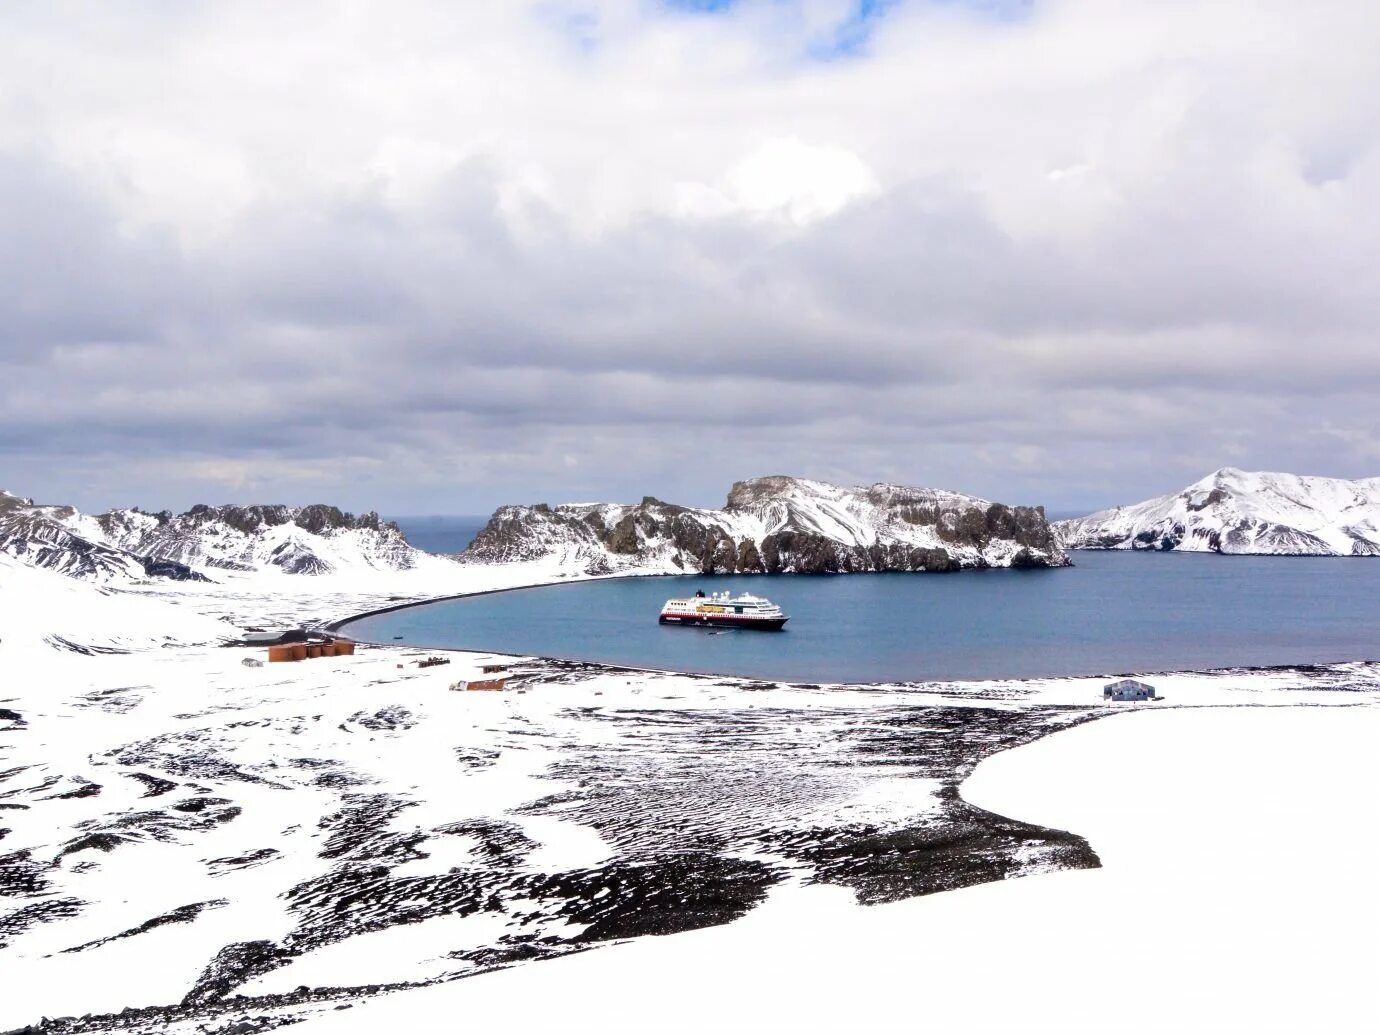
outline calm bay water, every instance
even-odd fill
[[[363,639],[438,647],[455,647],[794,681],[871,681],[1025,677],[1325,662],[1380,657],[1380,559],[1239,557],[1078,551],[1073,569],[918,575],[671,577],[609,580],[507,592],[424,605],[351,623],[347,631]],[[780,604],[792,618],[783,632],[717,631],[660,626],[655,619],[665,599],[699,589],[754,592]]]

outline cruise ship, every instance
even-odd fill
[[[693,597],[667,600],[660,614],[659,623],[671,624],[773,630],[780,630],[789,619],[778,606],[766,599],[745,593],[732,598],[727,592],[706,595],[700,590]]]

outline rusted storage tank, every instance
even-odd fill
[[[321,644],[317,643],[310,643],[306,645],[306,656],[308,659],[321,657]]]
[[[328,641],[320,644],[320,657],[334,657],[336,653],[335,643]]]
[[[271,662],[283,662],[296,660],[294,653],[294,645],[290,644],[282,644],[268,647],[268,660]]]
[[[350,656],[354,654],[355,645],[353,641],[345,640],[336,640],[334,644],[336,656]]]
[[[307,656],[307,646],[303,643],[291,644],[292,656],[292,660],[297,661],[304,660]]]

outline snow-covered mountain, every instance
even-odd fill
[[[1227,467],[1174,494],[1057,523],[1054,528],[1062,544],[1068,549],[1119,549],[1170,550],[1240,554],[1380,556],[1380,478],[1349,480],[1265,472],[1249,472]]]
[[[597,574],[619,572],[777,572],[948,571],[965,568],[1062,566],[1067,562],[1041,507],[1014,507],[948,491],[883,484],[866,487],[845,487],[799,478],[772,476],[734,483],[723,510],[681,507],[646,496],[639,505],[583,504],[500,507],[461,558],[470,562],[499,563],[550,559],[566,568]]]
[[[196,506],[181,514],[124,509],[88,516],[71,507],[37,505],[31,500],[0,491],[0,552],[40,568],[98,582],[128,582],[154,578],[213,581],[225,573],[271,571],[293,574],[319,574],[355,571],[399,571],[414,568],[426,554],[409,545],[396,525],[371,512],[357,517],[330,506]]]

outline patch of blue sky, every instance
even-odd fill
[[[927,6],[960,9],[975,15],[1002,22],[1020,21],[1033,13],[1038,0],[855,0],[840,20],[825,30],[812,32],[804,42],[803,56],[809,60],[827,62],[866,55],[875,30],[890,12],[899,8]],[[537,16],[559,34],[574,49],[587,55],[600,47],[600,20],[595,11],[558,0],[547,0],[536,7]],[[726,15],[750,6],[768,6],[788,13],[800,7],[801,0],[651,0],[648,10],[659,9],[684,15],[713,17]]]
[[[904,6],[937,6],[963,9],[977,15],[1004,22],[1021,20],[1032,13],[1036,0],[856,0],[851,9],[839,22],[824,32],[813,34],[806,44],[806,55],[814,60],[829,61],[864,54],[875,30],[891,10]],[[799,0],[658,0],[661,7],[679,12],[701,15],[725,14],[753,4],[761,4],[788,9],[799,6]]]
[[[550,2],[537,5],[535,12],[537,18],[553,30],[575,50],[588,55],[599,47],[599,18],[595,12],[577,7]]]
[[[1021,20],[1032,14],[1036,5],[1036,0],[926,0],[935,5],[962,8],[1003,21],[1014,21]]]
[[[711,14],[717,12],[726,11],[741,5],[740,0],[662,0],[663,5],[671,8],[690,12]]]
[[[810,57],[826,61],[857,55],[865,51],[876,25],[890,9],[898,6],[900,0],[859,0],[851,13],[830,31],[811,40],[807,48]]]
[[[851,14],[835,27],[831,32],[813,40],[809,47],[809,56],[818,60],[827,61],[859,55],[865,53],[874,31],[888,13],[903,6],[915,7],[922,6],[955,8],[996,21],[1007,22],[1022,20],[1032,12],[1036,0],[859,0]]]

